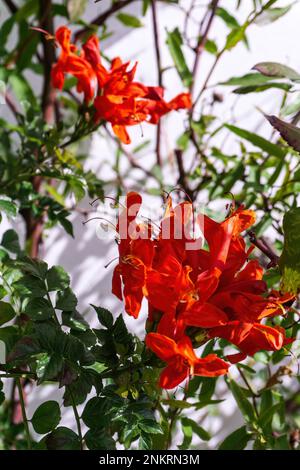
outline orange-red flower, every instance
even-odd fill
[[[202,359],[197,357],[194,352],[190,338],[184,335],[177,343],[172,339],[157,333],[149,333],[146,337],[146,345],[161,359],[167,363],[167,367],[161,372],[159,384],[162,388],[169,389],[173,388],[180,384],[181,382],[194,376],[202,376],[213,377],[226,374],[228,371],[229,364],[219,358],[214,354],[210,354]]]
[[[151,267],[154,249],[153,243],[149,236],[149,226],[141,225],[136,224],[135,220],[141,204],[141,197],[136,193],[132,192],[127,195],[126,207],[119,217],[117,228],[120,236],[119,247],[119,263],[115,268],[113,276],[112,291],[121,301],[124,296],[125,304],[125,309],[128,314],[136,318],[138,317],[143,297],[146,293],[146,288],[147,270]],[[122,293],[122,282],[124,287]]]
[[[63,26],[57,29],[55,36],[57,42],[61,48],[61,52],[57,63],[53,65],[52,72],[52,80],[53,86],[59,89],[62,89],[64,84],[66,74],[70,74],[77,78],[77,91],[84,93],[85,100],[88,104],[94,97],[96,92],[97,82],[97,77],[91,65],[82,55],[78,55],[76,46],[70,43],[71,32],[67,27]]]
[[[120,262],[115,272],[122,270],[124,289],[129,296],[126,309],[131,314],[137,317],[143,296],[147,298],[149,306],[148,328],[152,329],[146,340],[147,345],[162,359],[168,363],[161,376],[160,383],[162,387],[172,388],[201,367],[201,375],[206,375],[206,364],[196,357],[189,337],[194,338],[197,344],[202,344],[211,338],[223,338],[239,348],[239,353],[228,356],[228,360],[233,363],[243,360],[248,355],[252,355],[261,350],[276,351],[294,340],[286,337],[284,328],[270,326],[265,323],[266,319],[285,314],[284,304],[290,302],[291,296],[281,296],[276,292],[269,293],[263,278],[264,271],[257,261],[248,259],[253,247],[247,248],[241,233],[255,222],[255,213],[242,207],[233,212],[220,224],[204,215],[204,235],[208,244],[208,250],[200,248],[198,243],[193,243],[193,230],[194,222],[191,203],[182,203],[174,208],[169,197],[166,211],[160,226],[160,232],[154,241],[151,229],[148,248],[144,240],[139,240],[139,245],[132,234],[127,240],[120,243]],[[137,201],[137,207],[129,221],[135,231],[136,223],[135,218],[142,202],[140,197],[135,193],[130,193],[127,208]],[[135,273],[122,266],[128,255],[133,257],[137,265]],[[211,365],[217,376],[220,363],[213,361]],[[135,310],[132,306],[133,297],[135,301]],[[129,218],[125,210],[123,216]],[[122,259],[121,253],[126,254]]]
[[[169,102],[165,101],[163,97],[164,90],[159,87],[148,87],[134,80],[137,63],[131,68],[129,62],[123,63],[119,57],[112,60],[110,68],[106,69],[102,63],[99,47],[99,42],[96,36],[92,35],[82,47],[82,52],[78,51],[75,45],[70,43],[71,32],[67,27],[63,26],[56,31],[56,40],[61,48],[61,53],[57,62],[52,68],[52,83],[56,87],[62,90],[66,74],[70,74],[77,78],[77,91],[84,93],[86,103],[93,101],[96,122],[103,120],[111,123],[115,135],[125,144],[131,143],[126,127],[145,122],[156,124],[162,116],[173,110],[191,108],[191,98],[189,93],[181,93]]]

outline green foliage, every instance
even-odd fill
[[[287,345],[278,352],[261,351],[244,363],[232,368],[233,374],[225,381],[227,394],[220,395],[223,378],[194,377],[182,387],[166,392],[158,388],[158,378],[164,364],[147,349],[144,342],[128,331],[123,314],[114,315],[103,306],[94,305],[81,313],[70,275],[60,266],[50,266],[38,256],[44,236],[56,225],[74,238],[73,212],[87,214],[85,198],[104,200],[104,191],[117,199],[129,185],[155,195],[179,187],[195,204],[204,202],[208,213],[220,206],[223,220],[228,200],[255,210],[258,218],[254,230],[260,242],[267,243],[268,229],[272,228],[271,250],[279,254],[279,264],[266,271],[265,279],[269,288],[298,294],[300,285],[299,247],[300,135],[298,126],[300,105],[298,89],[300,74],[293,68],[277,62],[261,62],[237,76],[234,71],[215,85],[214,70],[224,57],[242,46],[251,47],[251,26],[275,22],[291,10],[292,4],[278,7],[277,0],[224,2],[215,8],[196,8],[186,12],[185,1],[169,0],[163,2],[184,20],[166,33],[167,49],[157,56],[157,72],[172,100],[173,90],[168,87],[168,70],[173,67],[181,80],[183,92],[193,88],[194,104],[188,114],[183,113],[182,128],[169,155],[176,157],[170,166],[161,134],[156,147],[156,161],[152,160],[154,146],[150,140],[138,140],[132,150],[112,139],[106,122],[95,123],[93,109],[74,93],[77,82],[73,77],[67,77],[62,91],[47,90],[53,61],[53,42],[30,26],[43,24],[37,1],[16,2],[17,12],[10,13],[0,26],[0,79],[7,87],[7,102],[10,113],[0,118],[0,224],[7,220],[23,224],[25,241],[11,228],[3,232],[0,247],[0,353],[5,352],[5,362],[0,364],[0,449],[107,450],[119,448],[147,450],[172,448],[175,429],[180,433],[179,449],[190,449],[199,441],[209,441],[214,429],[210,424],[231,394],[245,424],[227,435],[219,446],[219,450],[264,449],[281,450],[300,449],[295,437],[300,421],[298,388],[299,381],[294,372],[299,351]],[[106,23],[113,17],[137,34],[148,34],[148,20],[129,13],[120,2],[109,2],[87,23],[85,17],[87,0],[67,0],[61,4],[53,2],[47,25],[67,23],[82,42],[95,31],[102,45],[113,32],[113,22]],[[275,131],[271,136],[260,124],[261,115],[257,113],[257,124],[250,128],[236,120],[243,95],[268,92],[278,93],[282,98],[278,116],[265,116]],[[20,390],[12,399],[5,386],[7,380],[19,384],[25,399],[32,387],[43,387],[48,384],[61,392],[59,401],[43,401],[30,418]],[[109,165],[113,176],[104,182],[103,165],[96,172],[88,170],[86,145],[96,132],[108,139],[116,151],[100,157],[99,164]],[[299,337],[299,305],[290,300],[284,318],[266,318],[266,324],[286,329],[288,337]],[[158,31],[169,24],[161,24],[160,3],[142,0],[138,12],[154,22],[153,7],[157,9]],[[226,358],[228,342],[211,340],[205,346],[202,356],[215,352]],[[225,24],[224,38],[216,38],[208,20],[211,14],[213,22]],[[230,119],[222,104],[231,92],[236,95]],[[71,429],[60,426],[65,407],[74,417]],[[13,415],[21,399],[22,421],[16,424]],[[197,37],[190,26],[196,22],[201,28]],[[266,248],[259,260],[267,267]],[[105,65],[111,60],[102,49],[102,60]],[[163,47],[160,34],[152,40]],[[208,62],[203,60],[203,54],[210,54]],[[199,76],[196,69],[200,61]]]

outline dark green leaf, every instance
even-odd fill
[[[106,434],[104,430],[98,430],[92,429],[87,432],[84,437],[85,442],[89,450],[111,450],[115,449],[115,442],[112,437]]]
[[[37,408],[31,420],[34,430],[39,434],[46,434],[55,429],[61,420],[61,416],[59,404],[55,401],[46,401]]]
[[[69,276],[61,266],[52,266],[47,273],[46,282],[47,280],[48,291],[64,290],[65,289],[69,287],[70,282],[70,278]]]
[[[100,307],[96,307],[95,305],[91,304],[91,305],[95,310],[97,314],[99,321],[102,325],[109,329],[110,328],[113,326],[113,317],[111,313],[107,309]]]
[[[19,254],[21,250],[19,243],[19,239],[17,234],[14,230],[10,229],[3,234],[1,244],[4,248],[13,253]]]
[[[78,435],[71,430],[65,427],[58,427],[47,436],[45,441],[48,450],[80,450],[81,447],[80,442]]]
[[[71,311],[73,311],[76,307],[78,302],[76,297],[72,290],[69,288],[66,289],[58,292],[57,297],[56,304],[56,308],[60,310]]]
[[[42,321],[50,318],[52,317],[54,312],[51,304],[47,299],[41,298],[35,298],[31,300],[30,300],[26,306],[25,311],[25,312],[32,320],[37,321]]]
[[[242,427],[236,430],[226,437],[219,447],[219,450],[242,450],[247,446],[248,442],[252,439],[252,435],[251,434],[247,432],[247,430],[246,426],[242,426]]]
[[[0,325],[2,325],[6,323],[14,318],[16,314],[14,310],[10,304],[6,302],[0,301]]]

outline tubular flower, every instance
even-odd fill
[[[54,87],[62,89],[64,84],[65,75],[70,74],[77,78],[77,92],[83,92],[86,104],[93,101],[96,122],[103,120],[111,123],[114,134],[124,143],[128,145],[131,141],[126,128],[145,122],[157,124],[160,118],[173,110],[186,109],[192,107],[190,93],[182,93],[168,102],[164,100],[164,90],[160,87],[148,87],[134,80],[137,63],[131,68],[129,62],[123,63],[119,57],[112,60],[110,68],[106,69],[102,63],[99,46],[99,39],[93,34],[82,47],[82,51],[78,52],[76,46],[70,43],[71,32],[67,27],[63,26],[56,31],[56,40],[61,49],[61,53],[56,64],[54,64],[52,71],[52,82]]]
[[[161,359],[167,363],[167,367],[161,372],[159,383],[162,388],[169,389],[173,388],[180,384],[184,380],[194,376],[194,375],[201,376],[213,377],[226,374],[229,366],[226,362],[219,358],[214,354],[210,354],[201,360],[195,355],[190,338],[184,335],[177,343],[166,336],[156,333],[149,333],[146,338],[146,345]]]
[[[267,319],[280,315],[286,315],[286,310],[293,300],[293,295],[282,295],[275,291],[269,292],[263,279],[264,271],[257,261],[248,259],[253,247],[247,248],[242,235],[255,221],[255,213],[242,207],[234,211],[222,222],[218,223],[204,215],[202,226],[203,233],[209,248],[204,250],[199,240],[193,237],[195,223],[201,226],[200,218],[194,220],[192,204],[188,202],[173,207],[171,198],[169,197],[158,235],[153,239],[154,230],[136,225],[136,216],[143,202],[137,193],[129,193],[127,197],[127,207],[120,216],[118,226],[124,225],[130,227],[130,234],[125,240],[121,240],[119,246],[120,260],[114,274],[113,291],[122,299],[121,278],[124,285],[125,308],[128,313],[137,317],[143,297],[147,298],[149,309],[147,328],[146,344],[158,357],[166,362],[167,366],[161,374],[160,385],[164,388],[171,388],[193,375],[219,375],[227,372],[228,364],[215,356],[198,359],[191,344],[200,345],[212,338],[224,338],[238,348],[240,352],[227,357],[231,363],[239,362],[261,350],[275,351],[292,342],[293,338],[287,338],[283,328],[266,324]],[[137,226],[143,236],[138,241]],[[144,237],[147,232],[149,236],[147,241]],[[132,260],[127,266],[126,259]]]

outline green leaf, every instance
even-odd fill
[[[59,404],[55,401],[47,401],[40,405],[36,410],[31,420],[32,425],[35,431],[39,434],[46,434],[50,432],[56,428],[59,423],[61,419],[61,414]]]
[[[37,321],[42,321],[51,318],[53,315],[53,308],[51,304],[47,299],[41,298],[35,298],[31,300],[30,300],[26,306],[25,308],[25,312],[32,320]]]
[[[297,294],[300,288],[300,207],[292,209],[285,214],[283,220],[284,242],[283,251],[279,261],[279,265],[282,277],[281,280],[281,289],[283,293],[289,292],[287,293]]]
[[[68,288],[70,283],[70,278],[69,276],[61,266],[52,266],[47,273],[46,279],[48,288],[48,291],[52,291],[63,290]]]
[[[109,399],[102,397],[95,397],[90,399],[85,406],[84,410],[82,414],[82,419],[85,424],[88,428],[97,429],[103,429],[103,419],[105,414],[109,409]]]
[[[241,128],[232,125],[226,124],[225,127],[235,134],[251,143],[255,146],[266,152],[270,155],[272,155],[280,158],[284,158],[287,153],[287,149],[282,148],[278,145],[274,144],[260,136],[256,134]]]
[[[48,267],[47,263],[41,260],[37,259],[33,259],[27,256],[23,256],[20,260],[19,258],[16,263],[19,268],[24,272],[36,277],[44,281],[45,280],[48,269]]]
[[[42,297],[46,294],[46,290],[44,282],[31,275],[25,275],[17,281],[12,284],[13,287],[20,296],[29,297]]]
[[[78,435],[71,430],[65,427],[58,427],[53,431],[49,434],[47,436],[45,440],[46,444],[48,450],[80,450],[81,447],[80,442]]]
[[[264,412],[260,414],[259,418],[258,423],[262,428],[265,428],[269,424],[271,423],[273,419],[275,414],[280,410],[281,404],[282,403],[277,403],[272,406],[264,411]]]
[[[67,288],[67,289],[58,292],[57,295],[56,306],[54,307],[60,310],[71,311],[73,311],[76,307],[78,302],[76,297],[71,288]]]
[[[121,12],[116,15],[116,18],[123,24],[128,27],[135,28],[143,27],[144,26],[143,24],[138,17],[125,13]]]
[[[167,32],[167,44],[169,48],[170,53],[172,57],[177,71],[184,85],[188,87],[191,85],[193,78],[191,73],[186,63],[184,55],[182,49],[182,45],[183,43],[181,34],[178,28],[176,28],[171,32]]]
[[[209,433],[196,423],[196,422],[189,418],[183,417],[181,420],[181,424],[183,435],[184,433],[184,438],[182,444],[178,446],[180,450],[189,449],[194,434],[198,435],[199,438],[206,441],[210,439],[210,437]]]
[[[93,307],[97,314],[99,321],[102,325],[108,329],[112,327],[113,325],[113,315],[107,309],[100,307],[96,307],[95,305],[91,304],[92,308]]]
[[[155,434],[163,434],[163,431],[160,425],[156,421],[149,419],[142,419],[139,423],[139,427],[144,433]]]
[[[0,325],[2,325],[6,323],[14,318],[16,314],[14,310],[10,304],[6,302],[0,301]]]
[[[234,48],[240,41],[245,40],[245,32],[249,24],[247,21],[246,23],[241,26],[235,28],[229,33],[227,37],[226,42],[224,49],[226,50],[230,50]]]
[[[85,321],[83,316],[76,310],[69,312],[64,311],[62,314],[62,321],[64,325],[69,327],[77,331],[85,331],[90,328],[89,327],[89,323]]]
[[[283,139],[295,150],[300,153],[300,128],[292,124],[286,122],[273,115],[269,116],[265,115],[266,118],[273,127],[278,131]]]
[[[9,78],[9,83],[18,101],[22,104],[23,101],[30,103],[31,105],[35,104],[36,101],[35,96],[32,89],[26,79],[19,73],[10,73]]]
[[[13,347],[7,358],[8,362],[33,356],[41,352],[41,348],[40,347],[34,338],[28,336],[24,336],[19,340],[16,343]],[[1,334],[0,337],[1,339]]]
[[[290,90],[292,86],[290,85],[285,83],[269,82],[268,84],[256,86],[240,87],[234,90],[233,91],[234,94],[245,94],[254,93],[252,92],[258,93],[263,92],[272,88],[281,89],[286,91]]]
[[[112,437],[108,435],[105,431],[92,429],[87,432],[84,437],[84,440],[88,449],[91,450],[114,450],[116,446],[115,447],[115,442]]]
[[[0,407],[5,400],[5,396],[3,390],[2,392],[3,388],[3,383],[1,379],[0,380]]]
[[[269,83],[272,78],[264,76],[259,73],[251,73],[241,76],[233,77],[229,79],[224,82],[220,82],[219,85],[228,86],[241,86],[243,87],[264,85],[268,83]]]
[[[11,217],[15,217],[17,214],[18,210],[16,205],[10,200],[4,199],[0,199],[0,212],[2,211],[6,213],[7,215]]]
[[[2,239],[1,244],[4,248],[13,253],[18,254],[22,251],[21,250],[19,243],[19,239],[17,233],[12,229],[8,229],[3,235]]]
[[[289,12],[293,4],[290,4],[290,5],[283,7],[274,8],[270,8],[265,10],[255,19],[255,23],[262,26],[262,25],[266,25],[275,21],[276,21]]]
[[[248,443],[252,438],[252,434],[248,432],[246,426],[242,426],[242,427],[236,430],[226,437],[219,447],[218,450],[244,450]]]
[[[243,391],[239,385],[234,381],[231,379],[228,381],[230,388],[237,403],[241,412],[243,415],[246,421],[251,423],[253,424],[256,420],[255,414],[252,406],[246,397]]]
[[[138,445],[138,449],[141,450],[151,450],[152,446],[152,440],[150,435],[142,432],[139,439]]]
[[[49,381],[57,379],[62,370],[64,361],[60,355],[53,353],[55,354],[48,355],[48,353],[43,353],[38,356],[36,363],[36,372],[38,379],[38,385],[45,381]]]
[[[275,62],[262,62],[257,64],[252,68],[255,70],[266,76],[270,77],[283,78],[287,78],[293,81],[293,80],[297,81],[300,80],[300,74],[292,68]]]
[[[87,5],[87,0],[67,0],[67,11],[71,22],[74,22],[78,20],[81,20],[81,18],[85,12]]]

